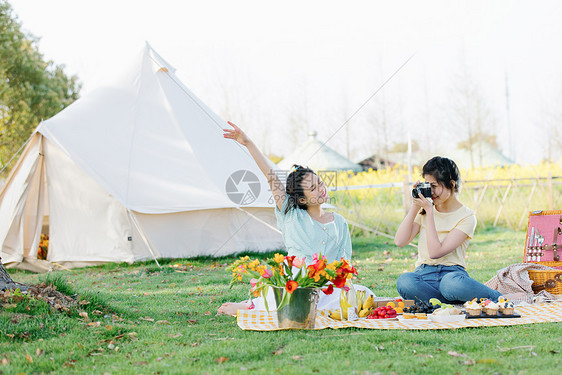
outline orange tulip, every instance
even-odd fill
[[[285,288],[288,293],[292,294],[294,290],[298,287],[298,283],[296,281],[290,280],[289,280],[286,285]]]

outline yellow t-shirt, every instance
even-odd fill
[[[477,224],[475,213],[464,205],[455,211],[443,213],[438,211],[433,207],[435,225],[439,240],[442,242],[451,230],[457,229],[467,234],[468,238],[464,241],[454,250],[450,253],[442,257],[435,259],[431,259],[428,254],[426,232],[426,225],[427,215],[422,215],[418,213],[414,221],[420,225],[418,241],[418,259],[416,263],[416,268],[422,264],[433,265],[443,265],[447,266],[460,265],[466,268],[465,257],[465,252],[472,237]]]

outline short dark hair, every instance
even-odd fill
[[[287,205],[284,214],[286,214],[291,210],[297,208],[305,210],[307,209],[307,204],[301,202],[301,198],[305,198],[303,189],[301,185],[303,180],[308,173],[316,174],[312,169],[295,164],[293,167],[292,172],[288,175],[286,185]]]

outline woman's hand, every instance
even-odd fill
[[[223,135],[224,138],[232,139],[244,146],[247,146],[250,142],[250,138],[238,127],[234,124],[229,121],[227,123],[233,127],[233,129],[223,129],[224,132]]]
[[[431,200],[425,197],[420,193],[418,193],[418,197],[413,199],[412,204],[417,208],[416,211],[419,211],[420,208],[422,208],[427,212],[431,211],[433,204]],[[419,182],[421,181],[418,181],[413,185],[416,186],[421,183]]]
[[[427,198],[420,194],[418,194],[419,198],[413,198],[413,205],[417,206],[424,209],[427,212],[431,211],[433,206],[433,203]]]

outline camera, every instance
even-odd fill
[[[431,187],[430,183],[424,182],[426,183],[420,183],[416,185],[412,191],[412,196],[415,198],[419,198],[418,193],[421,193],[423,197],[430,198],[431,198],[432,194],[431,191]]]

